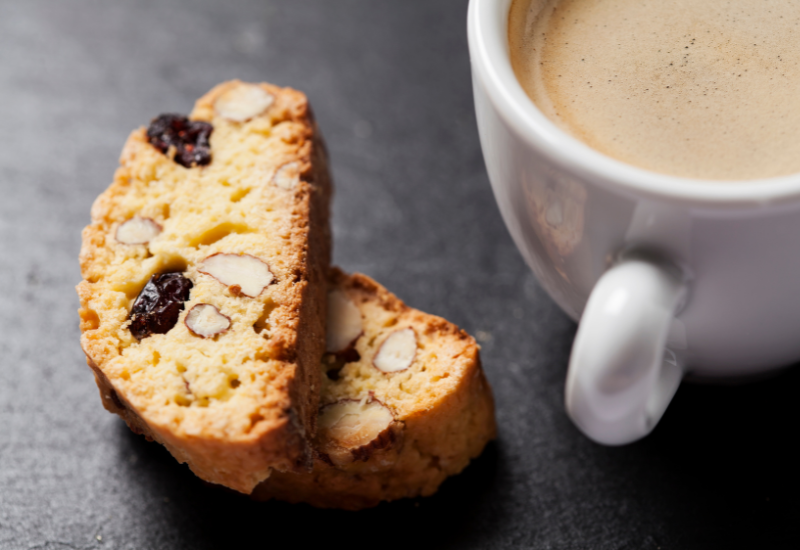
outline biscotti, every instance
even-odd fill
[[[330,190],[326,153],[304,94],[290,89],[232,81],[220,85],[198,100],[189,118],[164,114],[128,137],[113,184],[94,202],[91,224],[84,231],[80,258],[83,280],[79,286],[82,344],[107,409],[120,415],[132,429],[162,443],[202,479],[248,493],[273,470],[307,469],[310,458],[309,441],[314,437],[320,390],[319,364],[325,347],[326,276],[330,253],[328,221]]]
[[[377,505],[380,501],[433,494],[448,476],[461,472],[496,434],[492,393],[481,367],[478,347],[473,338],[444,319],[410,308],[376,282],[362,274],[348,276],[335,269],[330,274],[327,352],[322,364],[324,375],[314,469],[311,473],[277,472],[255,489],[252,497],[261,500],[273,498],[293,502],[305,502],[317,506],[356,510]]]

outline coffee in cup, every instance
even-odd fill
[[[800,173],[800,3],[792,0],[773,0],[767,3],[748,0],[514,0],[509,15],[509,44],[512,67],[525,92],[551,121],[594,149],[626,163],[660,173],[682,177],[719,180],[750,180]]]

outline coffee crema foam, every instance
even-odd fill
[[[509,17],[509,42],[512,65],[523,88],[540,110],[560,127],[593,148],[626,163],[665,174],[693,178],[721,180],[758,179],[800,172],[800,1],[777,0],[514,0]]]

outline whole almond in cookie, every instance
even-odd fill
[[[333,289],[328,294],[327,337],[326,351],[330,353],[341,353],[351,347],[363,332],[361,312],[349,297],[339,289]]]
[[[417,339],[413,329],[407,328],[392,333],[384,340],[373,360],[373,364],[376,368],[385,373],[392,373],[402,371],[408,369],[413,362],[417,351]]]
[[[228,89],[217,98],[214,104],[215,109],[219,115],[229,120],[239,122],[245,122],[262,113],[274,103],[274,96],[259,86],[255,85],[247,84]]]
[[[324,406],[321,410],[318,421],[319,429],[320,449],[335,465],[344,465],[356,460],[366,460],[374,452],[384,449],[395,441],[396,435],[392,428],[395,421],[390,409],[378,401],[364,399],[360,401],[348,399]]]
[[[201,303],[192,307],[187,314],[185,319],[185,323],[188,329],[194,334],[201,337],[206,338],[212,337],[225,332],[230,328],[231,324],[230,318],[221,313],[216,307],[210,304]]]
[[[144,244],[148,243],[162,232],[162,227],[152,219],[136,216],[119,225],[116,231],[115,236],[117,242],[131,245]]]
[[[300,165],[296,162],[291,162],[285,164],[278,168],[272,178],[272,182],[277,186],[283,189],[288,190],[294,189],[298,185],[300,177]]]
[[[224,285],[229,287],[234,294],[247,296],[253,298],[257,297],[268,286],[273,282],[274,276],[264,261],[251,255],[245,254],[238,254],[218,253],[205,259],[198,268],[200,272],[211,276]]]

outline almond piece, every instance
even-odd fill
[[[379,370],[385,373],[392,373],[402,371],[408,369],[413,362],[416,354],[417,346],[417,341],[415,331],[410,328],[395,331],[386,338],[380,347],[373,359],[373,365]]]
[[[244,254],[218,253],[206,258],[198,267],[198,271],[214,278],[222,284],[229,287],[230,291],[236,295],[242,295],[254,298],[261,294],[264,289],[273,282],[274,276],[265,262],[251,255]]]
[[[290,190],[294,188],[299,184],[300,178],[300,164],[297,162],[290,162],[283,165],[277,169],[272,177],[271,181],[278,187],[286,190]]]
[[[274,97],[258,85],[243,83],[226,91],[217,98],[214,105],[215,109],[220,116],[235,122],[244,122],[262,113],[272,105],[274,101]]]
[[[327,342],[326,351],[330,353],[338,353],[348,350],[363,333],[361,312],[353,302],[343,291],[337,289],[328,293],[327,334]]]
[[[374,399],[364,400],[342,400],[322,407],[318,417],[319,434],[321,442],[320,449],[335,465],[342,466],[357,460],[367,460],[372,454],[390,447],[397,437],[394,416],[388,407]]]
[[[187,314],[185,320],[185,324],[190,332],[200,337],[205,338],[211,337],[225,332],[230,328],[231,324],[230,318],[223,314],[213,305],[204,303],[200,303],[191,308]]]
[[[147,244],[161,233],[162,227],[152,219],[136,216],[119,225],[116,231],[115,238],[118,243],[130,245]]]

